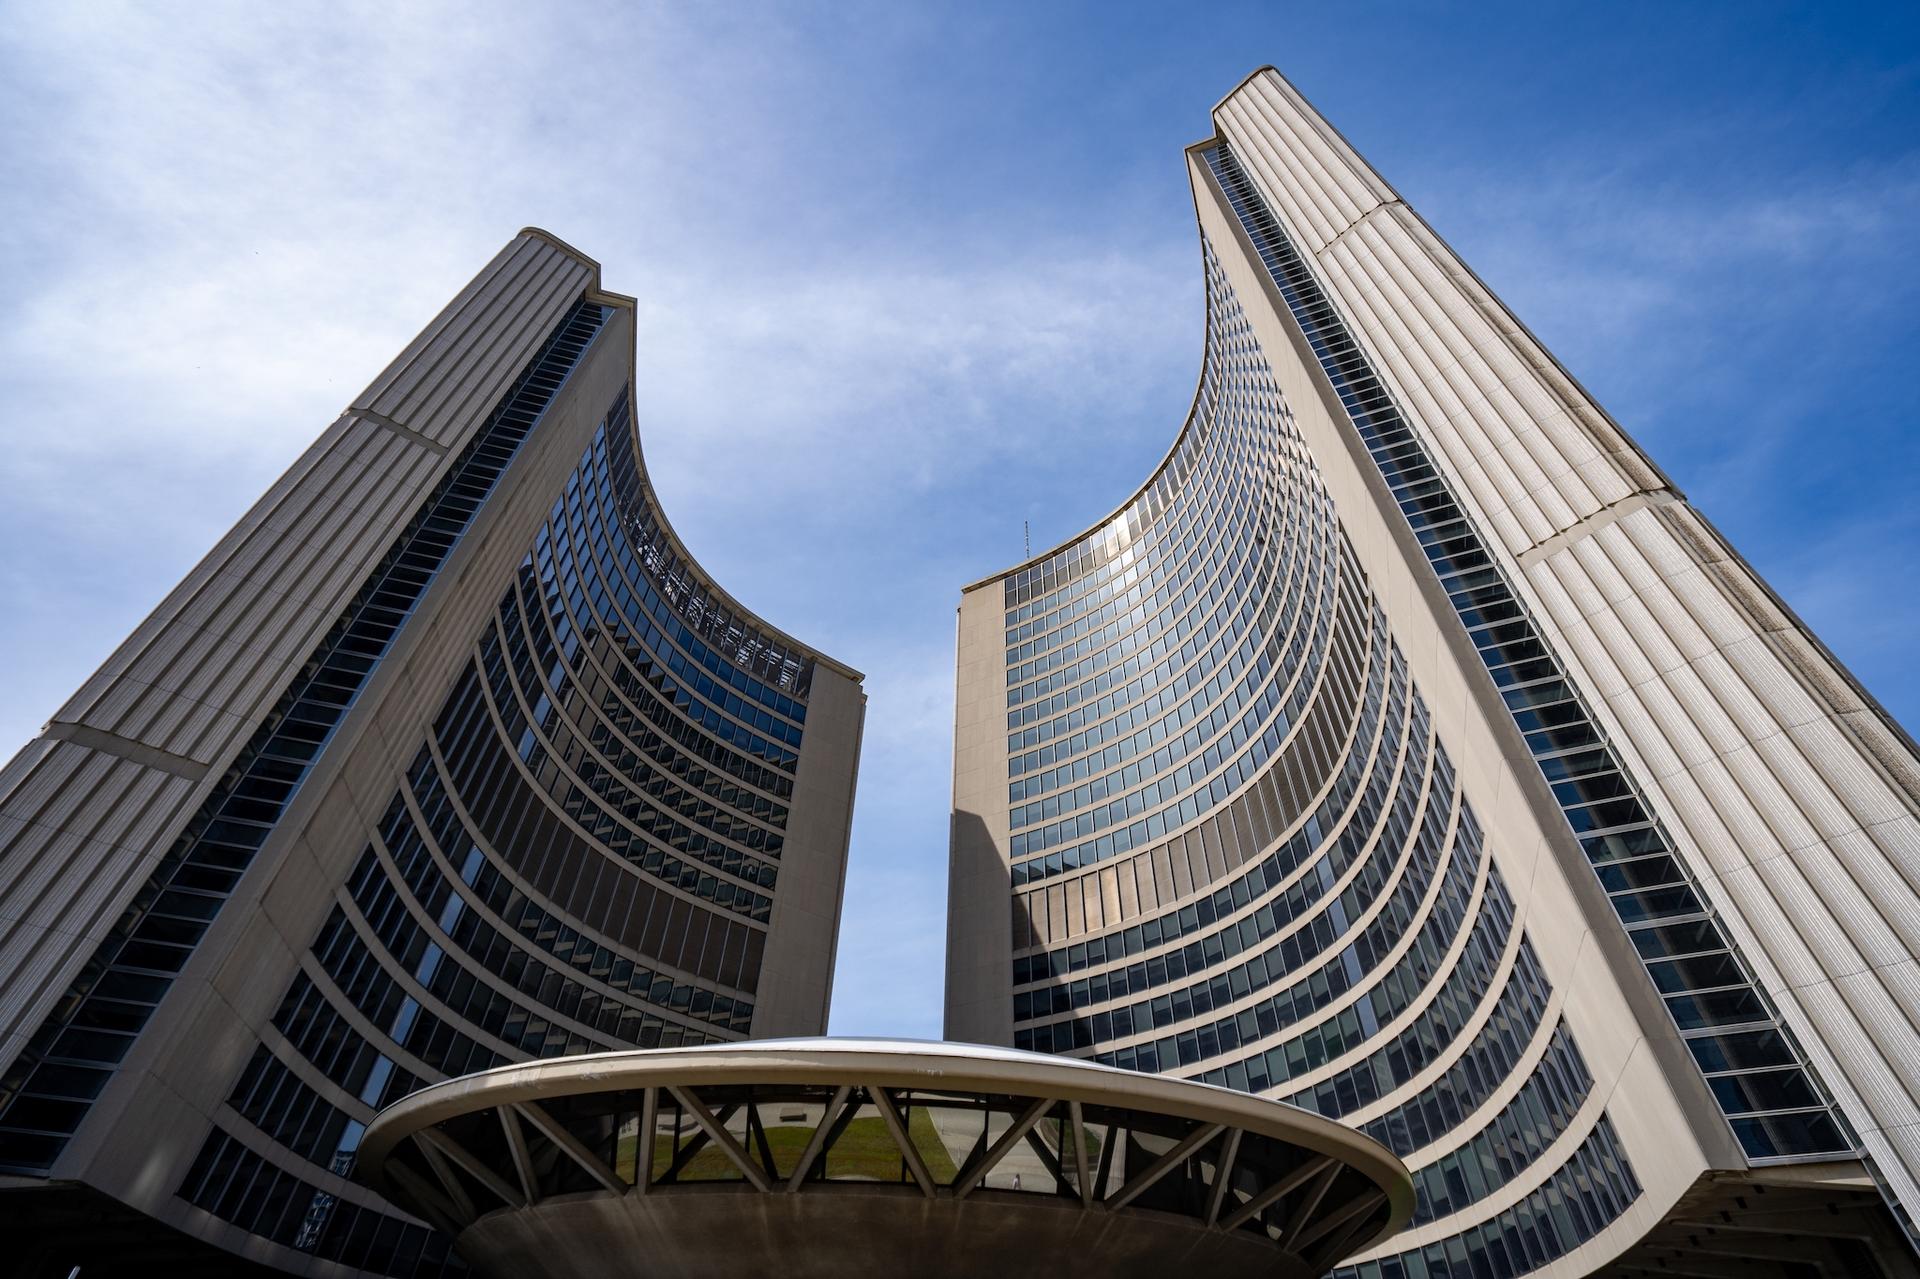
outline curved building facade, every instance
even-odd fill
[[[1341,1273],[1365,1276],[1580,1274],[1707,1253],[1775,1265],[1770,1236],[1824,1238],[1806,1259],[1849,1273],[1912,1273],[1899,1218],[1916,1200],[1913,919],[1920,876],[1920,777],[1911,744],[1517,322],[1286,82],[1265,69],[1219,104],[1213,138],[1188,150],[1207,296],[1204,361],[1191,411],[1168,456],[1136,495],[1084,535],[964,591],[960,611],[946,1034],[1195,1079],[1280,1098],[1356,1125],[1407,1160],[1417,1195],[1409,1228]]]
[[[0,1205],[12,1235],[37,1235],[49,1274],[176,1255],[208,1272],[223,1251],[292,1273],[429,1276],[463,1271],[445,1237],[351,1179],[361,1135],[377,1110],[431,1082],[517,1061],[631,1047],[698,1045],[824,1031],[864,703],[859,674],[781,633],[734,602],[692,560],[667,524],[646,475],[633,413],[633,300],[602,291],[596,263],[532,229],[509,244],[161,605],[0,779]]]

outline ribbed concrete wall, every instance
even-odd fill
[[[1258,73],[1219,106],[1215,123],[1346,317],[1541,620],[1782,1010],[1909,1211],[1920,1210],[1920,1037],[1920,890],[1920,773],[1911,742],[1622,432],[1396,194],[1275,72]]]
[[[330,1176],[256,1130],[230,1104],[236,1081],[258,1044],[274,1047],[304,1084],[331,1104],[359,1116],[365,1106],[292,1047],[272,1020],[295,973],[327,980],[309,952],[316,933],[347,892],[342,890],[455,676],[471,662],[474,638],[498,607],[494,585],[510,577],[594,425],[630,374],[631,315],[618,312],[552,403],[401,633],[269,839],[239,895],[221,913],[147,1032],[140,1037],[56,1170],[226,1250],[287,1272],[337,1277],[360,1272],[293,1253],[197,1207],[180,1197],[183,1176],[211,1127],[233,1132],[262,1158],[348,1205],[397,1216],[379,1195],[343,1176]],[[391,1045],[386,1030],[336,994],[335,1007],[355,1032],[393,1058],[397,1067],[425,1079],[435,1076],[430,1064]],[[415,982],[407,992],[450,1025],[459,1021]],[[504,1056],[513,1047],[463,1025],[459,1029]],[[538,331],[515,353],[523,366],[547,336]]]
[[[1441,1242],[1523,1206],[1592,1147],[1626,1150],[1635,1189],[1554,1254],[1567,1275],[1626,1248],[1706,1169],[1741,1160],[1514,726],[1326,382],[1198,156],[1190,156],[1208,282],[1208,346],[1195,407],[1162,470],[1095,532],[963,592],[960,609],[947,1005],[948,1034],[1184,1075],[1320,1107],[1350,1124],[1384,1124],[1445,1098],[1448,1119],[1394,1138],[1397,1150],[1431,1186],[1490,1146],[1504,1116],[1543,1094],[1542,1079],[1580,1077],[1524,1143],[1501,1140],[1500,1171],[1421,1216],[1383,1251]],[[1326,655],[1274,666],[1292,711],[1251,775],[1226,763],[1269,728],[1227,729],[1201,710],[1167,730],[1164,741],[1225,741],[1224,754],[1181,785],[1213,801],[1197,814],[1167,809],[1165,832],[1061,866],[1031,837],[1055,814],[1008,811],[1055,792],[1062,825],[1090,801],[1067,798],[1081,774],[1031,790],[1025,707],[1047,705],[1054,688],[1030,681],[1082,660],[1078,631],[1058,630],[1062,595],[1095,581],[1079,547],[1116,544],[1114,593],[1139,580],[1114,624],[1168,688],[1179,670],[1189,692],[1211,678],[1186,651],[1161,659],[1141,614],[1204,619],[1204,599],[1286,605],[1252,625],[1253,644]],[[1176,690],[1119,733],[1127,741],[1187,696]],[[1084,641],[1096,654],[1113,650],[1099,614]],[[1169,800],[1164,793],[1093,833],[1126,825]],[[1087,726],[1130,713],[1124,700],[1088,713]],[[1067,745],[1042,768],[1103,749]],[[1243,489],[1217,487],[1238,469],[1253,477]],[[1241,636],[1223,623],[1220,643],[1234,652]],[[1141,764],[1141,781],[1171,766]]]
[[[1264,269],[1246,244],[1222,257],[1247,305],[1254,326],[1354,547],[1381,599],[1414,681],[1432,708],[1436,737],[1453,755],[1463,793],[1487,828],[1488,859],[1509,887],[1519,928],[1551,987],[1547,1010],[1530,1042],[1471,1115],[1451,1131],[1405,1155],[1417,1175],[1473,1140],[1524,1091],[1549,1049],[1553,1024],[1564,1022],[1594,1080],[1584,1102],[1552,1142],[1517,1176],[1456,1214],[1414,1226],[1375,1251],[1382,1256],[1446,1241],[1527,1201],[1564,1166],[1604,1116],[1613,1125],[1645,1190],[1623,1213],[1540,1273],[1577,1276],[1619,1253],[1647,1231],[1698,1176],[1711,1167],[1738,1167],[1742,1160],[1568,829],[1397,508],[1285,308],[1264,295]],[[1429,1065],[1384,1097],[1343,1116],[1362,1125],[1401,1105],[1443,1089],[1477,1036],[1502,1019],[1496,998],[1487,997]],[[1237,242],[1235,220],[1196,161],[1193,172],[1202,231],[1214,244]],[[1436,981],[1415,1006],[1429,1009],[1441,995]],[[1309,1085],[1337,1072],[1344,1060],[1304,1078]],[[1504,973],[1516,962],[1511,945],[1501,960]]]
[[[119,916],[184,825],[457,452],[560,318],[598,278],[597,266],[539,234],[525,232],[506,247],[249,511],[63,707],[41,736],[0,771],[0,1002],[0,1064],[12,1059]]]
[[[815,1032],[825,1029],[864,705],[859,674],[767,626],[713,583],[667,526],[645,472],[634,409],[633,303],[601,291],[594,262],[532,229],[512,241],[290,470],[0,777],[0,988],[10,1062],[152,882],[152,874],[348,609],[364,623],[325,687],[338,707],[345,676],[358,691],[279,807],[220,808],[262,832],[225,898],[163,896],[161,905],[201,902],[206,926],[156,993],[143,955],[122,965],[157,1010],[137,1025],[116,1024],[115,1054],[67,1034],[17,1060],[5,1102],[7,1171],[78,1184],[200,1240],[289,1273],[434,1279],[459,1270],[447,1243],[351,1178],[358,1134],[381,1105],[447,1075],[557,1053]],[[94,1091],[67,1093],[82,1049]],[[468,445],[478,443],[456,484],[437,487]],[[113,1269],[125,1253],[85,1257]]]

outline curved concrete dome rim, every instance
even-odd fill
[[[387,1107],[371,1123],[360,1144],[360,1176],[383,1193],[392,1193],[385,1176],[385,1156],[412,1134],[457,1116],[507,1104],[652,1086],[774,1082],[865,1083],[943,1091],[1001,1092],[1145,1109],[1239,1128],[1341,1160],[1369,1179],[1389,1197],[1388,1225],[1366,1246],[1399,1232],[1414,1211],[1414,1193],[1408,1168],[1382,1144],[1345,1125],[1299,1107],[1205,1083],[999,1047],[931,1041],[812,1037],[584,1054],[502,1066],[428,1086]]]

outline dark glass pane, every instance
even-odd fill
[[[1747,1074],[1717,1076],[1708,1081],[1724,1112],[1733,1115],[1757,1111],[1815,1107],[1823,1104],[1802,1069],[1792,1068]]]
[[[1642,958],[1648,960],[1724,948],[1725,944],[1716,925],[1709,919],[1695,919],[1637,930],[1629,934]]]
[[[1731,954],[1720,950],[1683,959],[1652,962],[1647,965],[1649,974],[1663,994],[1736,985],[1746,981],[1747,977]]]
[[[1619,894],[1609,898],[1623,923],[1630,924],[1667,917],[1700,913],[1702,907],[1692,889],[1683,884],[1669,887]]]
[[[1685,877],[1677,863],[1669,856],[1656,856],[1609,864],[1595,869],[1597,876],[1604,889],[1609,893],[1685,882]]]
[[[1743,987],[1738,989],[1668,997],[1666,1001],[1680,1029],[1686,1030],[1718,1025],[1732,1025],[1769,1020],[1769,1014],[1752,988]]]
[[[1777,1029],[1759,1029],[1693,1038],[1686,1041],[1701,1069],[1708,1073],[1794,1064],[1797,1059],[1785,1036]]]
[[[1731,1121],[1735,1134],[1750,1158],[1766,1158],[1828,1153],[1834,1154],[1851,1153],[1852,1147],[1829,1114],[1823,1110],[1779,1115],[1735,1119]]]

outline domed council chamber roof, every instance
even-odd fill
[[[900,1040],[820,1038],[587,1054],[497,1068],[425,1088],[380,1113],[362,1141],[358,1174],[396,1202],[452,1233],[463,1256],[484,1275],[594,1279],[635,1276],[1071,1276],[1309,1276],[1394,1233],[1410,1218],[1414,1196],[1407,1168],[1385,1148],[1344,1125],[1298,1108],[1209,1085],[1001,1048]]]

